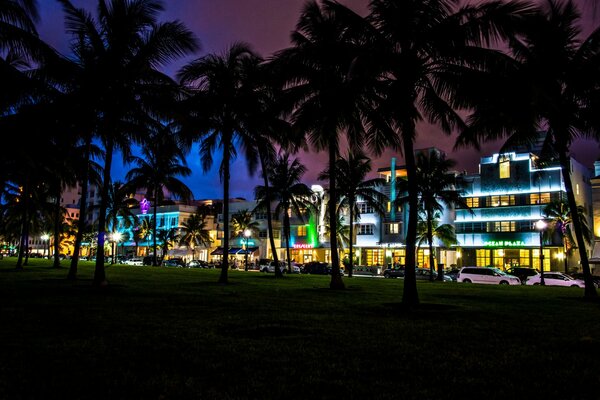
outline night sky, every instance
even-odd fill
[[[166,10],[162,15],[164,20],[180,19],[196,34],[201,43],[202,51],[193,58],[212,52],[222,52],[234,41],[248,41],[264,58],[289,45],[289,34],[294,28],[305,0],[164,0]],[[458,161],[457,169],[476,173],[480,157],[498,151],[499,143],[484,144],[480,153],[470,149],[453,152],[454,137],[447,137],[434,127],[421,125],[415,148],[435,146],[447,152],[449,157]],[[63,12],[55,0],[39,0],[41,14],[40,35],[63,54],[69,54],[68,37],[64,32]],[[194,174],[184,180],[193,191],[196,199],[222,198],[222,191],[217,172],[220,159],[215,159],[215,166],[206,175],[202,173],[196,146],[188,157],[188,163]],[[253,179],[247,176],[244,160],[239,159],[232,165],[231,197],[245,197],[252,200],[254,187],[259,184],[258,177]],[[595,142],[582,140],[574,144],[571,155],[590,168],[600,154],[599,145]],[[298,154],[298,158],[310,168],[303,181],[309,185],[317,183],[316,176],[325,166],[326,154]],[[584,10],[585,28],[589,31],[593,18],[590,5],[594,0],[579,0],[582,4],[586,3]],[[368,0],[341,0],[342,3],[364,14]],[[383,156],[373,160],[373,170],[389,165],[390,157],[396,155],[387,151]],[[115,159],[113,178],[122,180],[128,168]],[[94,11],[97,1],[93,0],[71,0],[75,6]],[[170,66],[166,72],[172,75],[187,59]],[[400,156],[398,162],[403,163]],[[600,21],[600,16],[595,17]]]

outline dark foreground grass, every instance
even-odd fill
[[[0,399],[340,399],[436,399],[506,398],[600,399],[600,304],[581,301],[582,291],[569,288],[481,286],[420,282],[421,308],[409,312],[400,307],[403,281],[361,278],[346,279],[347,291],[329,291],[327,276],[291,276],[277,281],[269,274],[231,271],[229,286],[217,285],[218,271],[115,266],[106,269],[111,286],[101,291],[91,289],[92,267],[83,265],[77,283],[65,281],[67,269],[52,270],[45,260],[32,260],[33,265],[20,272],[14,271],[14,260],[0,261]]]

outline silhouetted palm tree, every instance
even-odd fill
[[[573,221],[571,217],[571,212],[567,202],[564,200],[558,200],[552,202],[545,206],[542,212],[545,220],[549,221],[549,232],[552,234],[558,234],[561,239],[563,245],[565,274],[569,274],[568,265],[568,258],[577,247],[577,243],[574,236]],[[585,210],[583,206],[577,205],[577,211],[582,227],[584,240],[589,244],[592,238],[592,235],[587,223],[587,219],[585,215]]]
[[[74,96],[80,96],[85,109],[95,111],[96,133],[102,141],[105,148],[103,185],[101,195],[98,247],[94,284],[101,285],[106,283],[104,267],[105,214],[111,175],[112,156],[115,149],[120,149],[124,156],[128,156],[131,141],[147,136],[149,126],[158,125],[148,114],[165,115],[170,101],[178,95],[177,85],[165,75],[159,72],[157,68],[198,49],[192,33],[179,22],[158,22],[158,15],[164,9],[160,0],[98,0],[96,18],[83,9],[75,8],[69,0],[59,0],[66,14],[67,31],[74,36],[74,49],[78,64],[82,69],[80,83]]]
[[[440,224],[439,220],[441,216],[440,212],[436,211],[433,216],[433,220],[428,221],[426,214],[425,216],[422,209],[419,215],[420,219],[417,230],[417,249],[424,244],[428,244],[430,257],[429,263],[431,263],[433,248],[432,242],[435,238],[440,241],[447,248],[458,243],[455,231],[454,225],[450,224]],[[439,272],[436,280],[443,281],[443,270],[440,270],[440,274]],[[434,276],[432,272],[430,276]]]
[[[339,158],[336,164],[336,171],[339,187],[339,192],[338,215],[341,209],[347,209],[349,214],[349,235],[350,239],[349,246],[350,254],[348,268],[348,276],[352,278],[354,257],[353,250],[353,242],[355,236],[353,226],[355,220],[360,220],[360,213],[359,202],[363,203],[372,208],[378,215],[383,215],[385,211],[384,204],[386,196],[376,188],[385,185],[385,180],[380,178],[366,180],[367,175],[371,170],[371,160],[361,151],[354,152],[350,151],[346,157]],[[329,170],[327,169],[319,176],[319,180],[325,180],[329,178]]]
[[[254,120],[253,114],[260,97],[260,86],[257,81],[249,78],[256,74],[262,59],[245,43],[235,43],[222,55],[211,54],[196,60],[183,67],[178,75],[183,83],[188,85],[191,94],[184,105],[188,113],[187,129],[193,130],[202,140],[200,154],[204,171],[208,171],[213,166],[213,153],[218,149],[221,153],[221,160],[219,171],[223,184],[223,209],[224,227],[223,248],[225,252],[229,246],[229,201],[230,163],[237,155],[237,148],[241,147],[247,160],[250,173],[254,173],[257,166],[257,149],[255,145],[253,133],[249,128],[249,122]],[[228,257],[223,257],[219,283],[228,283]]]
[[[596,29],[586,38],[581,39],[580,14],[573,1],[544,0],[535,15],[529,19],[522,33],[509,42],[511,55],[500,55],[494,63],[496,67],[493,74],[473,74],[465,87],[473,89],[467,93],[477,111],[471,116],[469,129],[460,136],[460,144],[477,144],[477,140],[496,140],[503,137],[509,137],[506,146],[517,144],[529,144],[537,140],[539,128],[546,128],[545,149],[556,155],[560,163],[570,210],[577,209],[571,176],[570,145],[579,137],[600,137],[600,117],[597,112],[600,96],[599,81],[600,29]],[[586,298],[597,298],[597,293],[591,277],[582,224],[576,212],[572,221],[577,242],[584,276]]]
[[[190,216],[187,220],[183,222],[181,228],[182,232],[180,240],[180,244],[184,244],[192,250],[192,259],[195,259],[195,248],[201,246],[209,247],[213,241],[208,230],[204,219],[206,215],[200,211]]]
[[[303,219],[307,213],[312,212],[312,205],[310,201],[312,194],[311,188],[300,182],[307,168],[296,159],[290,160],[290,156],[287,152],[279,155],[270,167],[269,176],[271,198],[276,204],[274,213],[279,218],[283,216],[284,238],[285,236],[288,270],[291,274],[290,239],[290,213],[292,213],[298,218]],[[265,186],[257,186],[255,189],[255,197],[258,203],[256,208],[270,212],[270,204],[266,203]],[[276,277],[277,273],[278,268],[275,268]]]
[[[519,20],[521,12],[527,11],[529,6],[524,3],[493,1],[457,8],[457,2],[452,0],[372,0],[370,4],[371,13],[369,17],[380,34],[373,45],[375,63],[381,66],[383,74],[382,101],[378,111],[389,120],[392,128],[397,132],[402,145],[407,174],[408,188],[408,219],[406,243],[406,273],[404,281],[403,304],[411,306],[419,303],[416,285],[415,264],[416,236],[418,221],[418,184],[414,151],[414,143],[417,133],[417,124],[424,120],[438,126],[447,134],[465,126],[461,117],[454,109],[463,107],[456,94],[464,81],[462,70],[470,67],[479,68],[486,65],[490,51],[479,47],[503,36]]]
[[[142,150],[143,157],[132,157],[128,160],[137,166],[127,173],[126,177],[128,181],[127,185],[130,190],[145,188],[149,197],[153,199],[153,232],[157,233],[157,207],[164,199],[164,189],[172,195],[188,200],[193,196],[190,190],[177,176],[189,176],[192,172],[186,165],[185,155],[180,149],[181,145],[175,138],[170,135],[166,128],[150,138],[149,142]],[[153,234],[153,265],[157,266],[157,235]]]

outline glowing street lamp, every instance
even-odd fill
[[[115,262],[116,257],[117,243],[121,241],[123,235],[119,232],[115,231],[110,234],[110,239],[113,243],[113,248],[111,264],[114,264]]]
[[[540,275],[540,285],[545,285],[544,272],[544,265],[543,242],[543,232],[546,228],[547,227],[547,223],[542,219],[539,220],[535,222],[535,228],[539,231],[540,241],[539,252],[540,250],[540,270],[541,268]]]
[[[247,271],[248,271],[248,245],[249,237],[250,237],[252,233],[251,230],[247,229],[245,230],[244,230],[243,234],[246,240],[245,257],[245,266],[244,270]]]
[[[50,259],[50,235],[46,233],[45,233],[41,236],[41,240],[45,242],[46,242],[47,248],[47,259]],[[43,250],[46,251],[46,248]],[[45,245],[44,247],[46,247]]]

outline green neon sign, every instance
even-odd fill
[[[503,240],[505,241],[499,240],[501,241],[485,241],[484,244],[485,247],[523,247],[525,246],[525,242],[520,240],[512,240],[514,241],[507,240]]]

